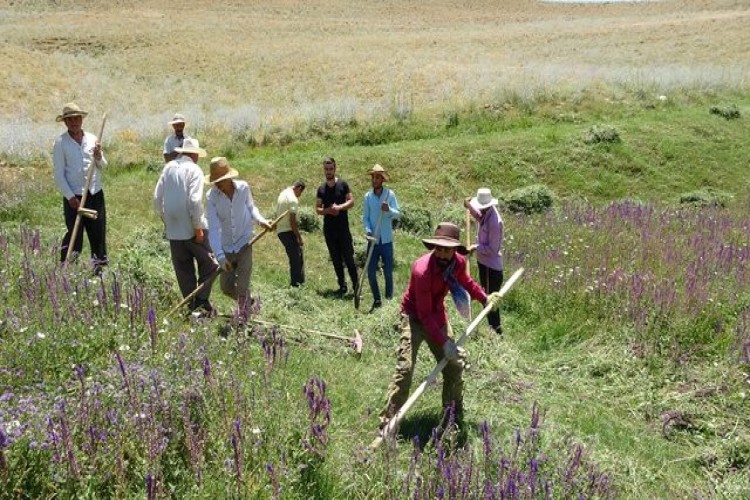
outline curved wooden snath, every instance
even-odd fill
[[[446,359],[442,359],[430,373],[404,404],[388,422],[388,423],[383,429],[381,435],[376,438],[369,446],[370,449],[375,449],[382,443],[385,438],[392,436],[396,428],[403,418],[406,413],[422,395],[428,386],[434,383],[439,373],[444,369],[448,362]],[[466,332],[456,341],[456,345],[462,345],[468,337],[489,312],[497,306],[499,299],[505,295],[520,277],[524,273],[524,268],[519,268],[504,285],[495,297],[490,301],[471,323],[467,328]]]
[[[69,260],[79,231],[82,217],[96,218],[94,210],[84,208],[88,196],[90,187],[94,172],[97,167],[97,160],[92,157],[92,162],[89,166],[82,194],[74,225],[68,245],[68,247],[65,259],[66,264]],[[101,144],[107,117],[106,112],[103,117],[99,135],[97,139],[98,143]]]

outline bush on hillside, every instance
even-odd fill
[[[715,105],[710,107],[709,110],[710,114],[718,115],[728,120],[740,118],[740,112],[738,108],[734,103],[730,105],[723,106]]]
[[[731,200],[733,196],[727,192],[708,187],[687,193],[682,194],[680,197],[680,204],[684,205],[701,206],[725,207]]]
[[[553,192],[546,186],[539,184],[520,188],[510,192],[505,198],[508,210],[514,213],[520,213],[529,214],[542,212],[552,207],[554,196]]]
[[[455,203],[447,204],[440,210],[437,213],[435,224],[436,225],[440,222],[450,222],[456,224],[463,231],[465,228],[465,224],[466,210],[463,205],[463,201]]]
[[[586,132],[583,139],[586,144],[611,143],[616,143],[621,142],[621,139],[618,130],[611,126],[606,126],[594,125]]]
[[[394,222],[394,228],[400,229],[404,231],[418,236],[431,234],[433,227],[432,217],[430,211],[424,208],[406,204],[400,205],[401,213],[401,217]]]
[[[304,207],[300,207],[297,213],[298,223],[300,230],[310,233],[320,230],[321,224],[319,217],[312,208]]]

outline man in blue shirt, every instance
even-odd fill
[[[371,257],[366,271],[374,300],[371,311],[382,306],[381,296],[376,275],[379,259],[382,263],[385,286],[385,299],[391,299],[393,295],[393,221],[401,216],[398,204],[394,191],[383,186],[389,179],[386,171],[381,165],[377,164],[368,172],[371,178],[372,189],[367,192],[364,198],[363,225],[370,245],[373,245]]]

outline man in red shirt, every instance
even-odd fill
[[[443,301],[450,290],[454,297],[467,295],[483,304],[487,303],[487,296],[481,287],[467,273],[466,247],[460,243],[460,229],[455,224],[443,222],[438,225],[433,238],[423,240],[423,244],[431,251],[416,260],[412,266],[408,287],[401,301],[400,335],[396,370],[388,389],[387,403],[380,415],[381,430],[407,400],[419,347],[422,341],[426,342],[437,362],[444,358],[449,361],[442,372],[443,378],[442,403],[445,409],[454,403],[455,419],[460,422],[463,412],[463,354],[452,339],[452,332]]]

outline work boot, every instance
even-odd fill
[[[336,294],[338,297],[343,298],[348,292],[348,290],[346,286],[342,286],[344,287],[340,287]]]
[[[373,303],[369,312],[371,313],[375,311],[375,309],[382,307],[382,302],[379,300],[375,300]]]

